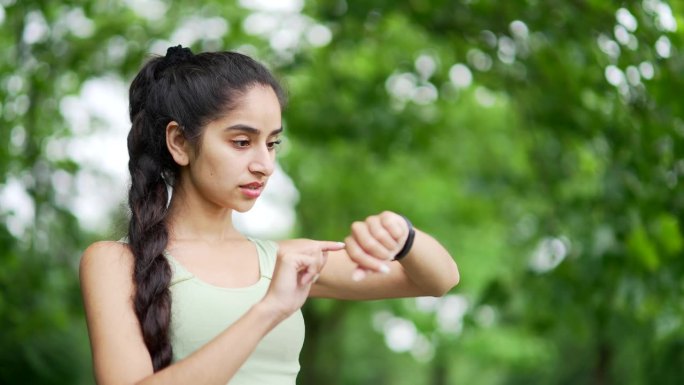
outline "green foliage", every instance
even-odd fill
[[[681,27],[671,28],[667,4],[658,0],[616,3],[600,1],[478,1],[416,0],[405,2],[308,1],[297,23],[320,24],[333,34],[329,43],[318,46],[302,35],[295,46],[282,48],[265,34],[245,32],[246,19],[254,11],[224,2],[174,2],[158,19],[144,17],[125,1],[4,1],[0,37],[6,52],[0,61],[0,129],[7,139],[0,149],[0,188],[19,181],[32,201],[32,223],[24,230],[14,224],[13,208],[0,207],[0,383],[89,383],[89,358],[75,271],[79,252],[98,235],[82,227],[59,195],[53,177],[58,171],[77,176],[86,165],[48,155],[49,143],[72,136],[59,107],[64,97],[78,93],[86,79],[116,75],[128,82],[155,42],[168,40],[182,26],[196,18],[222,17],[228,24],[224,35],[196,39],[193,49],[242,49],[272,65],[289,86],[290,104],[284,115],[289,143],[280,160],[301,194],[296,235],[317,238],[342,239],[352,221],[386,209],[402,212],[445,244],[459,263],[463,282],[449,296],[424,309],[412,300],[353,303],[315,300],[305,306],[308,327],[300,380],[301,384],[415,384],[680,383],[684,378],[682,223],[684,160],[684,115],[678,92],[684,80]],[[395,354],[385,344],[387,319],[410,319],[423,346]],[[48,32],[31,41],[26,31],[42,24]],[[683,19],[680,3],[672,3],[673,21]],[[461,316],[441,318],[463,304]],[[86,27],[78,27],[78,14],[86,18]],[[284,23],[295,13],[276,16]]]

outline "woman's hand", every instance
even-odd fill
[[[269,304],[285,318],[300,308],[308,296],[312,285],[316,280],[327,259],[327,251],[344,250],[345,244],[340,242],[324,241],[302,239],[284,242],[279,247],[276,264],[273,274],[272,281],[266,294],[262,301]]]
[[[370,216],[363,221],[354,222],[351,226],[351,234],[345,238],[346,250],[349,256],[357,266],[351,279],[358,281],[364,278],[370,272],[388,273],[390,269],[387,263],[393,260],[406,241],[409,233],[408,222],[400,215],[389,211],[385,211],[377,215]]]

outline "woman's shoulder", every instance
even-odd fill
[[[279,245],[274,241],[262,239],[254,238],[249,237],[249,239],[257,248],[260,264],[260,268],[263,272],[264,268],[268,272],[272,272],[275,266]]]
[[[132,271],[133,263],[133,255],[129,247],[126,243],[119,241],[98,241],[87,247],[81,257],[79,268],[82,280],[84,274],[100,275],[103,274],[109,275],[120,273],[129,276]]]

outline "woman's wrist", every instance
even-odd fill
[[[252,310],[260,316],[264,318],[274,326],[278,324],[290,316],[290,315],[287,311],[271,301],[265,297],[253,306]]]
[[[405,257],[410,251],[413,245],[415,237],[415,230],[412,224],[408,218],[404,216],[401,217],[406,221],[408,228],[408,235],[404,244],[402,248],[395,256],[393,260],[397,261]]]

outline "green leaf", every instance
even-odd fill
[[[655,246],[649,237],[645,229],[641,226],[638,226],[632,230],[627,238],[627,248],[631,256],[635,258],[649,271],[654,272],[660,265],[660,260]]]

